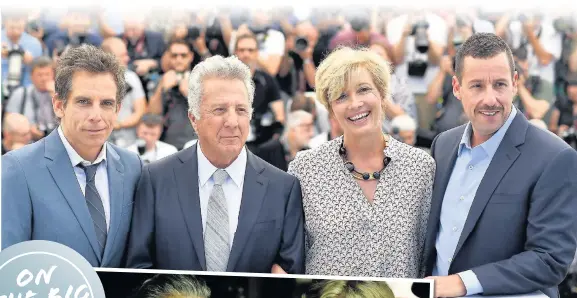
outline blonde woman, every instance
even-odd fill
[[[314,286],[320,289],[318,297],[321,298],[395,298],[394,292],[390,288],[386,282],[382,281],[352,281],[333,280],[321,283]]]
[[[400,142],[382,132],[384,111],[389,101],[390,68],[388,63],[377,54],[366,49],[353,49],[344,47],[336,50],[323,61],[316,73],[316,96],[339,123],[344,135],[311,149],[300,153],[290,165],[288,172],[296,176],[301,182],[305,217],[306,243],[306,273],[318,275],[387,277],[412,278],[422,277],[420,266],[435,171],[435,162],[426,152]]]

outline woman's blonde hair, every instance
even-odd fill
[[[375,85],[383,100],[388,100],[390,96],[391,65],[379,55],[368,48],[361,48],[339,47],[327,56],[320,64],[316,72],[315,81],[316,95],[318,100],[329,110],[331,101],[339,97],[346,89],[350,81],[358,70],[363,69],[369,72]]]
[[[386,282],[382,281],[354,281],[332,280],[326,282],[321,285],[320,298],[395,298],[395,295]]]

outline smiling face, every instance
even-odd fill
[[[359,68],[351,74],[349,82],[341,95],[337,98],[331,101],[330,106],[335,119],[339,124],[343,131],[345,136],[350,135],[354,138],[361,135],[370,134],[376,131],[380,131],[383,119],[383,99],[376,86],[370,73],[365,68]]]
[[[512,79],[510,66],[508,58],[505,51],[490,58],[475,58],[468,56],[464,58],[461,83],[455,76],[453,79],[453,85],[454,95],[462,102],[465,113],[471,122],[473,129],[473,137],[472,144],[475,146],[487,140],[497,131],[501,128],[506,121],[512,109],[513,98],[517,92],[517,73]]]
[[[66,102],[55,97],[53,100],[53,105],[56,116],[61,119],[61,126],[67,140],[78,154],[87,160],[94,160],[109,137],[112,131],[117,118],[120,107],[116,99],[117,91],[117,87],[114,78],[112,74],[104,73],[95,74],[83,71],[79,71],[74,74],[72,78],[72,87]]]

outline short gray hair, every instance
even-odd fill
[[[211,291],[204,281],[198,279],[194,276],[181,274],[174,274],[176,275],[164,276],[157,276],[153,278],[154,282],[150,280],[145,283],[145,289],[138,294],[138,298],[160,298],[176,296],[206,298],[210,298],[211,294]],[[158,277],[162,277],[159,280]]]
[[[391,123],[391,126],[399,129],[399,131],[415,131],[417,128],[416,121],[411,117],[408,115],[404,114],[394,118]]]
[[[203,84],[205,80],[210,78],[231,79],[229,80],[237,79],[242,81],[247,89],[249,105],[252,112],[252,107],[255,89],[250,68],[241,61],[235,56],[231,56],[226,58],[218,55],[209,58],[197,64],[191,72],[189,79],[188,102],[189,108],[189,112],[198,119],[200,119],[200,105],[203,95]]]
[[[101,49],[89,44],[84,44],[77,47],[72,47],[65,51],[58,61],[56,69],[55,82],[55,90],[58,99],[64,101],[65,105],[72,88],[72,80],[75,73],[82,71],[97,74],[101,74],[108,73],[112,75],[115,81],[117,88],[116,100],[118,105],[120,105],[126,92],[125,69],[119,63],[117,59],[114,55],[105,52]]]
[[[314,118],[312,114],[306,111],[302,110],[297,110],[293,111],[288,114],[286,123],[283,135],[285,135],[286,136],[291,129],[301,124],[303,120],[305,117],[309,117]]]

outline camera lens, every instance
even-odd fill
[[[302,37],[299,37],[295,39],[295,51],[300,52],[304,51],[307,49],[308,45],[308,41],[306,38]]]

